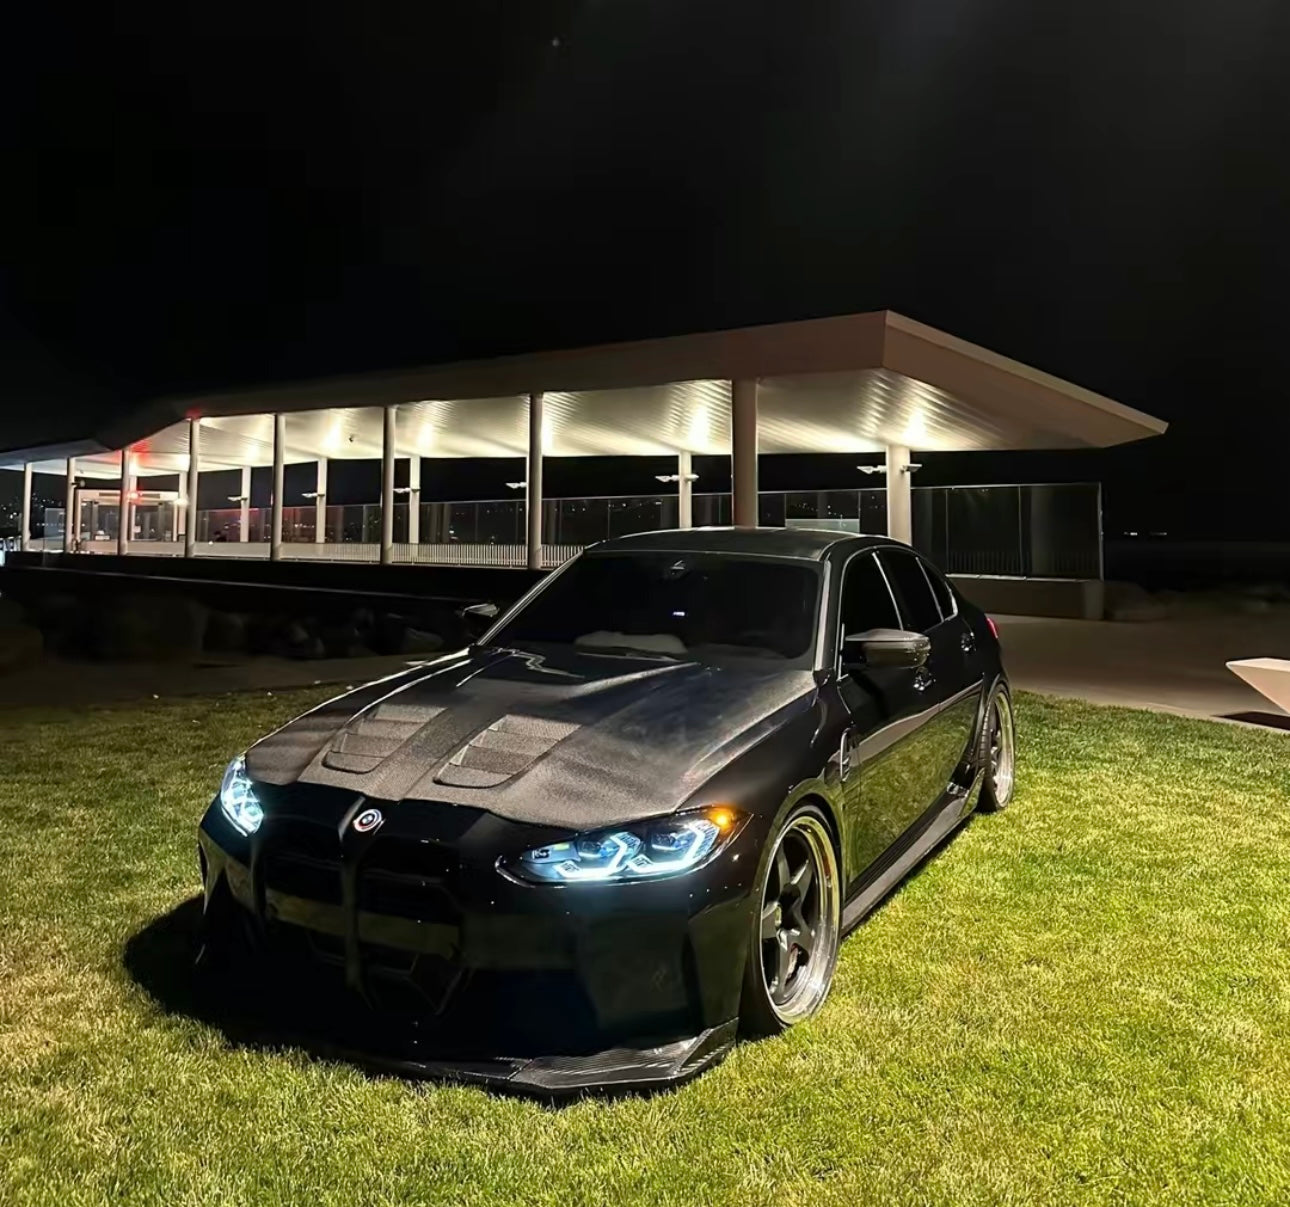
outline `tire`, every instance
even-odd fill
[[[978,765],[985,770],[977,807],[983,812],[997,812],[1007,807],[1011,800],[1015,786],[1015,723],[1010,694],[1005,684],[1000,682],[993,689],[984,714]]]
[[[827,821],[818,807],[806,804],[791,813],[773,837],[755,893],[741,1002],[741,1026],[747,1036],[775,1035],[814,1014],[824,1002],[832,982],[840,942],[841,880],[837,853]]]

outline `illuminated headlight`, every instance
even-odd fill
[[[530,850],[505,865],[508,871],[524,880],[536,883],[559,884],[655,879],[685,873],[705,863],[729,841],[741,826],[742,818],[733,810],[724,806],[610,830],[592,832]]]
[[[231,824],[243,834],[249,836],[258,830],[264,818],[263,808],[257,798],[250,780],[247,775],[244,757],[240,755],[230,763],[223,777],[219,795],[222,812]]]

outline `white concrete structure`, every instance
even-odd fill
[[[1235,674],[1279,708],[1290,714],[1290,660],[1265,657],[1230,661],[1225,665]]]
[[[526,563],[543,565],[543,458],[591,455],[676,456],[680,524],[689,522],[693,456],[719,454],[732,458],[732,516],[738,525],[758,522],[758,457],[791,452],[883,453],[887,459],[890,532],[909,539],[911,458],[919,451],[1104,447],[1161,433],[1167,425],[1129,407],[887,311],[843,317],[436,366],[240,392],[155,400],[112,427],[73,444],[0,451],[0,466],[49,473],[67,473],[112,480],[120,475],[122,450],[129,450],[135,473],[187,475],[185,554],[234,554],[230,546],[196,541],[195,499],[199,473],[227,469],[242,470],[240,542],[249,543],[251,467],[273,466],[269,557],[288,557],[282,531],[284,467],[305,461],[318,464],[313,551],[325,540],[328,461],[372,458],[382,463],[382,515],[376,552],[380,560],[420,560],[420,458],[516,456],[526,459]],[[394,464],[409,459],[408,542],[393,540]]]

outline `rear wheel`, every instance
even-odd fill
[[[741,1019],[745,1031],[754,1035],[773,1035],[814,1014],[827,997],[836,963],[840,933],[841,889],[837,857],[829,827],[818,808],[809,804],[792,813],[775,836],[758,892],[742,996]]]
[[[1001,684],[994,689],[986,713],[983,729],[980,765],[985,769],[978,807],[987,812],[1005,809],[1012,798],[1015,780],[1015,730],[1011,700],[1006,687]]]

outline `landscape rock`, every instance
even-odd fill
[[[34,626],[22,624],[11,624],[0,627],[0,674],[31,665],[41,660],[44,650],[44,642],[42,632]]]
[[[404,629],[398,652],[404,654],[427,654],[439,652],[444,646],[444,641],[438,634],[425,631],[409,626]]]
[[[247,619],[243,614],[215,611],[210,614],[206,628],[205,645],[208,650],[223,652],[240,652],[247,648]]]
[[[197,658],[202,650],[208,614],[204,606],[188,598],[168,596],[127,595],[102,601],[91,613],[91,650],[95,656],[109,661],[124,660],[165,661]]]

